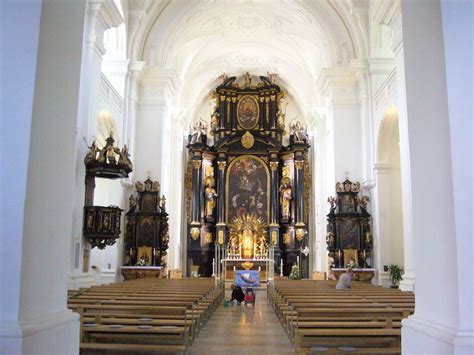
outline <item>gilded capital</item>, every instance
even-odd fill
[[[295,163],[296,170],[297,168],[298,170],[303,169],[304,163],[304,161],[300,160],[296,160]]]
[[[274,171],[278,169],[278,162],[270,162],[270,167],[272,171]]]

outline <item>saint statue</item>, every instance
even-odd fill
[[[215,207],[216,203],[216,198],[217,196],[216,191],[214,188],[215,183],[213,177],[209,176],[206,180],[205,198],[206,204],[205,208],[207,217],[212,217],[213,211]]]
[[[250,75],[248,71],[244,76],[244,88],[250,88],[252,79]]]
[[[284,218],[289,218],[290,214],[290,202],[292,198],[292,191],[291,187],[290,180],[288,177],[286,177],[282,179],[281,185],[279,190],[280,192],[280,202],[282,214],[283,219]]]

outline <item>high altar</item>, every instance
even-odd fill
[[[213,105],[209,138],[207,125],[200,120],[192,125],[188,140],[189,155],[186,178],[187,214],[188,219],[187,234],[187,272],[198,269],[200,275],[209,276],[216,272],[214,267],[221,259],[234,260],[238,269],[246,267],[243,263],[249,262],[256,268],[262,263],[271,259],[272,271],[280,272],[279,268],[283,259],[284,275],[288,275],[293,264],[299,260],[303,276],[308,276],[308,257],[300,252],[308,245],[308,212],[311,183],[308,155],[309,145],[305,127],[298,121],[290,123],[289,143],[284,146],[285,126],[285,114],[282,109],[281,101],[285,94],[276,83],[276,75],[253,77],[247,74],[240,78],[222,76],[222,82],[211,94]]]

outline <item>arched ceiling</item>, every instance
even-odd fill
[[[321,68],[348,64],[349,60],[363,53],[356,31],[351,30],[354,26],[350,19],[350,6],[345,6],[350,0],[341,1],[277,0],[185,0],[147,2],[141,0],[142,6],[147,6],[146,15],[140,22],[140,28],[133,33],[139,33],[131,45],[130,58],[145,61],[150,69],[173,69],[178,76],[181,84],[177,99],[182,106],[195,106],[205,98],[216,82],[216,78],[225,71],[229,75],[240,75],[247,71],[254,75],[265,75],[269,72],[278,74],[281,79],[280,83],[301,107],[301,111],[307,111],[314,105],[316,98],[315,84]]]

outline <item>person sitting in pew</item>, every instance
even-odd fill
[[[232,293],[230,301],[232,304],[236,304],[240,305],[244,300],[245,296],[241,287],[232,285],[231,287],[232,289]]]
[[[348,268],[345,273],[340,276],[338,281],[336,285],[336,289],[350,289],[353,275],[353,270],[350,268]]]

